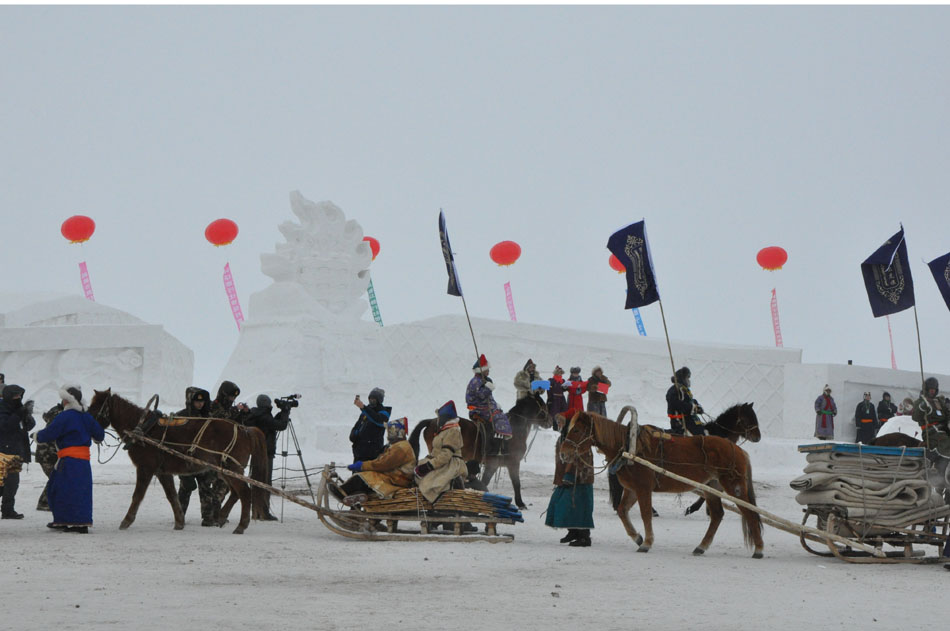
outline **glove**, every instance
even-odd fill
[[[414,471],[415,475],[421,478],[425,477],[429,473],[433,470],[433,466],[427,462],[416,467]]]
[[[363,461],[357,461],[347,466],[347,469],[354,472],[358,472],[362,471]]]
[[[489,381],[485,382],[485,387],[491,391],[495,390],[495,386],[493,382]]]

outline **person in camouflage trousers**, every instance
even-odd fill
[[[924,446],[928,449],[935,449],[943,456],[950,457],[950,426],[948,426],[948,416],[950,416],[950,407],[945,397],[939,394],[939,384],[937,378],[929,377],[925,382],[919,398],[915,401],[912,417],[922,428]]]
[[[250,411],[247,405],[243,403],[234,404],[240,393],[240,388],[234,383],[230,381],[223,381],[219,387],[216,398],[211,404],[209,416],[215,418],[221,418],[231,420],[241,425],[245,425]],[[230,489],[230,485],[221,475],[211,471],[205,480],[198,479],[199,494],[202,504],[202,525],[206,525],[204,517],[206,510],[214,523],[209,525],[223,525],[219,520],[220,508]],[[202,485],[206,489],[202,496]]]
[[[48,481],[53,471],[58,459],[58,448],[54,440],[47,443],[37,443],[35,451],[35,460],[41,467]],[[55,417],[65,409],[61,402],[55,405],[43,414],[43,419],[47,427]],[[38,500],[36,510],[41,511],[51,511],[47,498],[48,482],[44,488]]]
[[[218,515],[215,509],[217,503],[214,487],[218,474],[213,471],[210,470],[191,475],[179,476],[179,484],[178,495],[183,515],[187,511],[193,491],[198,489],[201,508],[202,526],[213,526],[218,525]],[[188,387],[186,391],[186,407],[174,415],[181,417],[204,418],[209,417],[210,401],[210,395],[206,390],[196,387]]]

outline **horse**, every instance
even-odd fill
[[[717,480],[727,492],[751,504],[755,504],[750,460],[747,454],[733,442],[719,436],[671,436],[649,426],[639,428],[633,423],[636,435],[636,453],[670,471],[699,483]],[[617,477],[624,489],[618,514],[628,535],[637,543],[639,552],[649,552],[654,540],[652,525],[652,492],[678,493],[693,490],[692,486],[657,473],[638,463],[630,463],[617,469]],[[626,427],[595,413],[577,412],[571,420],[559,452],[562,461],[571,462],[592,445],[602,452],[611,463],[617,461],[626,445],[628,431]],[[754,546],[753,558],[762,558],[762,528],[760,516],[750,509],[739,507],[742,517],[742,528],[745,544]],[[710,493],[704,493],[709,506],[710,524],[701,542],[693,551],[693,555],[701,555],[709,548],[724,514],[721,498]],[[638,500],[646,537],[639,535],[629,519],[629,510]]]
[[[708,435],[724,437],[736,444],[741,439],[756,443],[762,440],[757,417],[753,409],[754,403],[743,403],[734,405],[722,413],[713,421],[705,425]],[[687,516],[699,510],[705,504],[705,499],[700,497],[684,511]]]
[[[259,429],[243,427],[229,420],[213,418],[179,419],[167,425],[156,424],[147,433],[165,445],[208,463],[242,474],[250,460],[250,478],[266,483],[268,457],[265,437]],[[157,477],[173,510],[176,531],[184,528],[184,516],[174,484],[173,475],[189,475],[206,471],[205,467],[177,457],[146,443],[136,440],[127,440],[129,457],[136,468],[136,484],[131,504],[119,527],[123,531],[134,522],[138,509],[153,476]],[[147,411],[113,393],[110,388],[104,391],[96,391],[87,410],[103,428],[113,427],[122,439],[126,439]],[[263,505],[263,491],[252,489],[246,482],[225,475],[233,496],[241,500],[241,518],[233,534],[243,534],[249,523],[252,504]],[[217,524],[222,527],[227,519],[225,512]]]
[[[527,450],[527,439],[531,426],[535,424],[545,429],[551,427],[552,421],[546,404],[539,394],[535,393],[519,400],[507,413],[512,427],[512,437],[507,441],[508,453],[501,456],[485,455],[485,438],[490,436],[491,426],[486,427],[487,432],[479,430],[479,423],[466,419],[458,419],[463,438],[463,459],[469,463],[485,464],[479,483],[486,488],[498,468],[504,465],[512,482],[516,506],[522,510],[527,509],[521,495],[520,472],[520,464]],[[421,434],[430,450],[434,438],[437,432],[437,419],[427,419],[418,422],[410,436],[409,440],[418,458],[420,447],[419,438]]]

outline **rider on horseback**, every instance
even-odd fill
[[[693,397],[690,388],[691,371],[688,367],[683,366],[675,372],[671,380],[673,384],[668,390],[666,394],[668,416],[671,424],[671,433],[681,435],[686,434],[695,436],[708,434],[698,415],[703,414],[703,408]]]
[[[483,353],[473,366],[474,377],[469,382],[466,392],[466,402],[470,411],[470,418],[476,422],[490,423],[495,438],[507,441],[512,437],[511,426],[506,414],[499,407],[493,396],[494,384],[489,376],[490,365]],[[499,442],[499,450],[503,448],[503,443]]]

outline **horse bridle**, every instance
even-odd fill
[[[99,410],[96,415],[95,419],[102,425],[101,421],[105,421],[106,425],[104,427],[111,424],[110,412],[111,408],[108,404],[112,396],[111,389],[107,394],[105,399],[102,403]]]
[[[581,450],[581,446],[590,441],[592,441],[594,433],[593,430],[593,423],[589,424],[589,433],[579,441],[575,441],[567,437],[571,429],[569,421],[568,430],[562,440],[562,445],[571,444],[574,449],[574,458],[571,460],[578,458]]]

